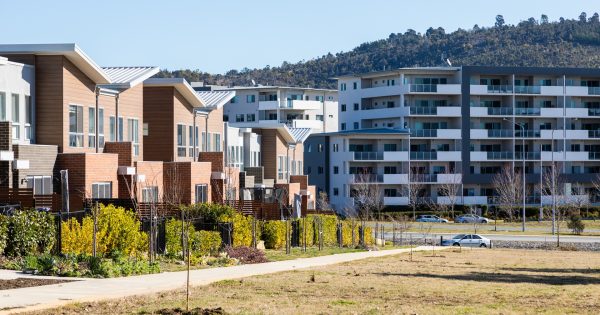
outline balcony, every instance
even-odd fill
[[[323,128],[323,121],[319,120],[309,120],[295,119],[293,120],[288,120],[286,123],[287,126],[293,128],[308,128],[320,130]]]
[[[514,156],[513,152],[510,152],[506,151],[504,152],[486,152],[487,157],[486,155],[487,160],[511,160],[515,157]]]
[[[410,114],[413,115],[437,115],[437,107],[419,107],[411,106],[410,109]]]
[[[383,184],[408,184],[408,174],[384,174],[383,177]]]
[[[461,129],[415,129],[411,131],[411,137],[418,138],[429,138],[450,139],[462,139]]]
[[[600,95],[600,87],[588,87],[588,94],[591,95]]]
[[[383,183],[384,181],[384,175],[378,174],[352,174],[352,182],[356,184],[363,183]]]
[[[539,86],[515,86],[514,89],[515,93],[518,94],[541,94],[541,87]]]
[[[279,106],[279,101],[259,101],[258,105],[258,109],[261,110],[276,110]]]
[[[407,197],[384,197],[383,201],[384,205],[388,206],[399,205],[408,205],[409,203],[409,198]]]
[[[440,173],[442,174],[437,174],[437,183],[444,184],[448,183],[453,184],[460,184],[462,181],[462,174],[458,173]]]
[[[516,108],[515,109],[515,115],[528,116],[540,116],[541,112],[541,109],[539,108],[524,108],[518,107]]]
[[[600,138],[600,130],[588,130],[588,137],[591,138]]]
[[[541,137],[541,133],[540,130],[519,130],[519,129],[515,131],[515,137],[518,138],[539,138]]]
[[[366,87],[361,89],[360,93],[362,98],[384,97],[389,96],[397,96],[401,94],[403,90],[401,85],[391,85],[389,86]],[[346,91],[350,93],[350,90]]]
[[[437,129],[417,129],[415,130],[411,130],[411,137],[426,137],[430,138],[433,137],[433,138],[437,137]]]
[[[410,84],[409,86],[409,90],[410,92],[423,93],[437,93],[437,84]]]
[[[487,93],[499,93],[503,94],[507,93],[511,93],[513,92],[513,88],[512,85],[487,85]]]
[[[354,152],[354,160],[357,161],[380,161],[384,159],[384,155],[383,152]]]
[[[387,151],[383,152],[383,160],[392,162],[399,161],[408,161],[408,152],[406,151]]]
[[[488,107],[487,110],[488,115],[497,116],[503,116],[512,115],[513,113],[513,109],[510,107]]]
[[[588,153],[589,155],[589,160],[600,160],[600,152],[590,152]]]
[[[541,152],[525,152],[525,160],[540,160],[541,158]],[[523,152],[519,151],[518,151],[516,152],[515,153],[515,160],[522,160],[523,158]]]
[[[437,160],[437,153],[436,151],[432,151],[424,152],[412,151],[414,152],[410,152],[410,156],[411,160]]]
[[[307,110],[318,110],[322,108],[323,104],[321,101],[311,100],[286,100],[285,102],[279,104],[282,109]]]
[[[487,133],[488,138],[512,138],[514,133],[513,130],[505,129],[489,129],[488,128]]]
[[[411,180],[411,182],[424,183],[436,183],[437,181],[437,174],[411,174],[410,178]]]

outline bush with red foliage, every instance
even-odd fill
[[[237,247],[232,247],[228,246],[225,250],[229,257],[237,259],[243,264],[247,264],[264,263],[269,261],[265,256],[264,252],[258,249],[250,247],[243,246]]]

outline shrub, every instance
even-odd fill
[[[227,247],[226,250],[227,255],[232,258],[238,259],[241,263],[246,264],[251,264],[268,262],[268,260],[265,256],[264,252],[258,249],[250,247],[243,246],[241,247]]]
[[[220,217],[220,222],[231,222],[233,226],[232,237],[233,247],[246,246],[250,246],[252,242],[252,222],[253,218],[239,213],[234,211],[233,213],[224,215]],[[260,235],[258,231],[256,235]]]
[[[265,243],[265,248],[272,249],[277,249],[281,248],[285,245],[286,239],[286,221],[264,221],[262,228],[262,238]]]
[[[345,220],[343,221],[342,222],[342,245],[344,246],[348,246],[348,247],[357,245],[359,242],[359,222],[358,222],[354,220]],[[353,241],[353,229],[354,231],[354,244]]]
[[[42,254],[50,252],[54,245],[56,237],[56,233],[52,215],[47,213],[30,209],[15,212],[12,216],[8,217],[8,227],[6,253],[11,256],[24,256],[30,254]]]
[[[364,235],[365,243],[364,245],[374,245],[375,243],[375,241],[372,228],[370,227],[365,227],[365,231]]]
[[[334,215],[309,215],[314,223],[314,242],[317,243],[319,242],[319,235],[318,226],[319,222],[322,222],[323,242],[323,246],[335,246],[337,243],[337,217]]]
[[[112,205],[106,206],[102,205],[99,210],[97,221],[96,248],[98,254],[105,256],[113,252],[119,252],[129,256],[137,256],[142,254],[148,249],[148,237],[146,233],[140,231],[140,227],[141,223],[133,212],[120,207],[116,207]],[[62,236],[61,234],[63,252],[74,254],[92,254],[93,226],[93,218],[88,216],[82,220],[82,224],[73,219],[67,221],[62,223]]]
[[[218,254],[220,247],[221,249],[222,240],[219,232],[215,231],[205,231],[201,230],[194,233],[194,236],[191,243],[192,249],[197,255],[204,256],[214,255]]]
[[[580,215],[574,214],[570,216],[569,221],[567,224],[568,228],[571,229],[574,234],[580,235],[583,231],[585,227],[585,225],[581,219]]]
[[[216,255],[221,247],[222,241],[219,231],[196,231],[193,225],[189,225],[189,235],[191,254],[198,256]],[[171,219],[166,222],[166,248],[167,254],[173,257],[177,256],[181,257],[182,253],[182,237],[181,233],[182,225],[182,220]]]
[[[0,215],[0,256],[3,254],[8,242],[8,219],[5,215]]]
[[[304,238],[305,236],[304,231],[306,228],[306,246],[313,246],[315,243],[314,235],[315,231],[314,230],[314,226],[313,217],[309,216],[310,217],[302,218],[297,220],[299,227],[299,232],[300,246],[304,246],[305,239]]]

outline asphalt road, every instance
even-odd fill
[[[461,233],[473,231],[473,224],[458,224],[454,223],[440,224],[434,224],[414,222],[410,222],[411,228],[413,230],[418,229],[422,226],[423,229],[427,229],[431,225],[431,231],[434,232],[439,229],[456,231]],[[526,224],[526,232],[531,232],[531,234],[542,233],[548,233],[550,228],[551,227],[539,226],[534,226]],[[507,225],[497,225],[497,231],[516,232],[521,232],[521,225],[515,225],[509,226]],[[488,224],[479,224],[478,231],[485,234],[486,231],[494,231],[494,223]],[[600,229],[596,228],[590,228],[586,227],[584,232],[596,233],[600,233]],[[392,223],[384,222],[386,229],[392,229]],[[374,223],[370,222],[370,226],[374,226]],[[582,221],[585,223],[588,221]],[[566,227],[566,224],[562,225]]]
[[[526,241],[549,242],[556,241],[556,236],[548,235],[522,235],[500,234],[487,234],[483,233],[477,233],[491,240],[512,241]],[[420,239],[425,238],[439,240],[441,235],[445,240],[450,238],[459,233],[432,233],[424,235],[423,233],[415,232],[406,232],[404,235],[404,241],[408,241],[409,238],[416,239]],[[586,236],[560,235],[561,242],[586,243],[591,243],[600,242],[600,236]],[[385,232],[385,240],[393,240],[393,233],[389,232]],[[473,233],[473,231],[464,231],[460,233]],[[396,234],[397,241],[400,238],[399,234]]]

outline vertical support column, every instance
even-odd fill
[[[119,128],[120,130],[119,121],[119,95],[118,93],[115,97],[115,139],[118,143],[119,139]]]
[[[99,100],[100,88],[96,86],[95,97],[95,131],[94,129],[95,135],[95,152],[99,154]]]

